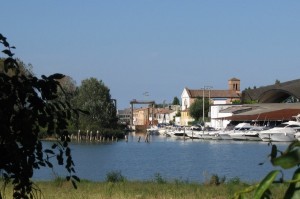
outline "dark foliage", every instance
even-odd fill
[[[0,171],[5,183],[12,182],[14,189],[13,198],[35,198],[34,189],[35,189],[31,180],[35,169],[43,167],[53,168],[51,160],[55,158],[59,165],[64,165],[68,173],[67,180],[71,180],[76,189],[76,182],[80,179],[75,175],[74,164],[68,144],[70,140],[67,128],[68,122],[73,112],[77,113],[77,111],[72,109],[67,101],[59,101],[57,92],[60,85],[58,80],[65,76],[61,74],[55,74],[48,76],[42,76],[40,79],[31,74],[21,73],[19,65],[12,52],[13,46],[10,46],[5,37],[0,33],[0,43],[5,47],[2,51],[7,57],[4,61],[4,71],[0,72]],[[57,136],[58,142],[52,145],[52,149],[44,149],[42,144],[39,138],[40,128],[46,129],[48,135]]]

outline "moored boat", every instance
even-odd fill
[[[264,141],[285,142],[291,142],[297,140],[297,135],[296,133],[300,131],[300,115],[299,113],[296,117],[295,115],[296,121],[292,120],[287,122],[285,122],[273,128],[266,130],[264,130],[259,133],[259,137]]]
[[[156,126],[150,126],[150,127],[146,129],[147,133],[151,135],[159,135],[160,133],[159,132],[159,128]]]
[[[246,126],[241,128],[238,130],[234,132],[229,134],[232,138],[234,140],[242,140],[255,141],[259,141],[263,140],[259,137],[259,132],[260,132],[266,128],[262,126],[253,126],[249,125],[251,126]]]

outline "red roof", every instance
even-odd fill
[[[240,96],[236,91],[230,90],[204,90],[204,95],[205,97],[218,98],[239,98]],[[203,97],[203,90],[194,90],[186,88],[186,89],[188,93],[191,98]]]
[[[244,115],[239,115],[239,114],[228,117],[226,117],[226,119],[236,121],[246,121],[257,120],[264,121],[264,120],[268,121],[287,120],[292,120],[296,115],[300,114],[300,109],[282,109],[284,110],[279,110],[268,112],[258,114],[248,115],[242,114]]]

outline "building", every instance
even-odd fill
[[[228,80],[228,89],[226,90],[215,90],[210,88],[212,87],[204,86],[204,88],[198,89],[190,89],[186,87],[184,89],[181,95],[182,110],[181,115],[181,125],[188,125],[189,122],[193,121],[193,118],[190,117],[189,112],[189,108],[197,98],[209,98],[209,103],[212,105],[222,105],[220,104],[226,105],[231,104],[235,101],[241,101],[240,80],[236,78],[232,78]]]
[[[258,88],[250,89],[245,89],[242,93],[242,103],[244,103],[240,105],[220,106],[211,106],[212,114],[212,126],[221,128],[226,126],[229,121],[234,122],[255,122],[261,125],[266,125],[266,123],[276,123],[293,119],[294,116],[300,114],[300,79],[297,79],[281,83],[277,82],[273,85],[263,86]]]
[[[169,124],[175,122],[175,117],[178,111],[167,108],[139,108],[133,110],[133,125],[138,126],[148,126],[154,124],[154,125],[161,124]],[[152,115],[152,111],[153,109],[153,113]],[[153,119],[152,117],[153,114]]]
[[[152,118],[150,114],[152,114],[152,108],[151,108],[145,107],[147,108],[138,108],[133,110],[133,125],[136,126],[147,126],[152,124]]]
[[[211,105],[210,109],[211,113],[211,119],[210,126],[217,129],[223,129],[229,124],[231,120],[227,118],[233,115],[235,111],[240,109],[241,105],[225,104],[221,104],[219,105]]]
[[[175,117],[177,112],[176,110],[172,110],[167,108],[157,108],[156,110],[155,108],[155,112],[154,117],[155,115],[155,120],[156,120],[158,124],[169,124],[175,122]]]
[[[250,101],[254,101],[260,103],[283,103],[281,102],[292,103],[299,102],[300,100],[300,79],[295,79],[297,80],[286,81],[288,82],[279,83],[279,82],[272,85],[264,86],[258,88],[250,89],[245,89],[242,93],[242,102],[244,103]]]
[[[131,114],[131,110],[132,109],[128,108],[123,110],[118,110],[117,114],[119,121],[119,123],[129,125],[130,123]]]

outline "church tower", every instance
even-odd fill
[[[236,78],[230,78],[232,79],[228,80],[228,84],[230,92],[231,91],[235,91],[236,93],[240,93],[240,80]]]

